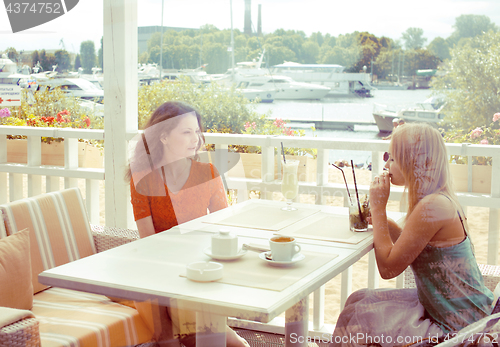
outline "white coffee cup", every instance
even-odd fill
[[[220,229],[218,234],[216,234],[212,237],[211,244],[211,251],[213,255],[220,256],[234,256],[238,254],[238,238],[227,229]]]
[[[272,258],[273,261],[282,261],[286,262],[288,261],[292,261],[293,257],[301,251],[300,245],[298,245],[293,237],[285,236],[275,236],[270,239],[270,246]]]

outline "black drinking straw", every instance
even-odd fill
[[[350,200],[350,195],[348,186],[345,175],[342,169],[334,164],[330,164],[341,171],[343,176],[346,187],[347,193]]]
[[[286,164],[285,154],[284,151],[283,142],[281,142],[281,147],[284,163]]]
[[[353,174],[355,190],[359,213],[361,222],[363,222],[364,219],[362,214],[360,205],[358,192],[356,180],[355,173],[354,164],[352,159],[351,161],[351,165]]]

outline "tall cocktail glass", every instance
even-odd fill
[[[287,206],[282,208],[282,210],[289,211],[294,211],[298,209],[292,206],[292,200],[295,199],[298,193],[298,179],[297,174],[298,170],[299,162],[298,160],[287,160],[286,162],[282,162],[283,170],[281,189],[282,193],[285,198],[287,202]]]

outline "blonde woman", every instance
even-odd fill
[[[339,317],[332,339],[332,346],[360,346],[375,342],[383,346],[402,346],[452,333],[490,314],[494,295],[485,286],[475,258],[464,215],[451,186],[447,153],[441,134],[429,124],[408,123],[397,127],[392,135],[385,172],[373,180],[370,189],[371,220],[374,234],[374,250],[379,271],[382,278],[389,279],[396,277],[410,265],[415,276],[417,289],[392,289],[360,290],[351,295]],[[386,210],[391,184],[406,187],[408,207],[406,218],[402,227],[387,217]]]

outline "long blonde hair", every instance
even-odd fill
[[[439,131],[430,125],[425,123],[407,123],[396,128],[392,134],[390,146],[390,151],[392,159],[397,163],[406,182],[407,198],[408,205],[407,218],[421,199],[430,194],[441,193],[449,197],[456,206],[458,211],[459,203],[453,189],[446,147],[443,139]]]

